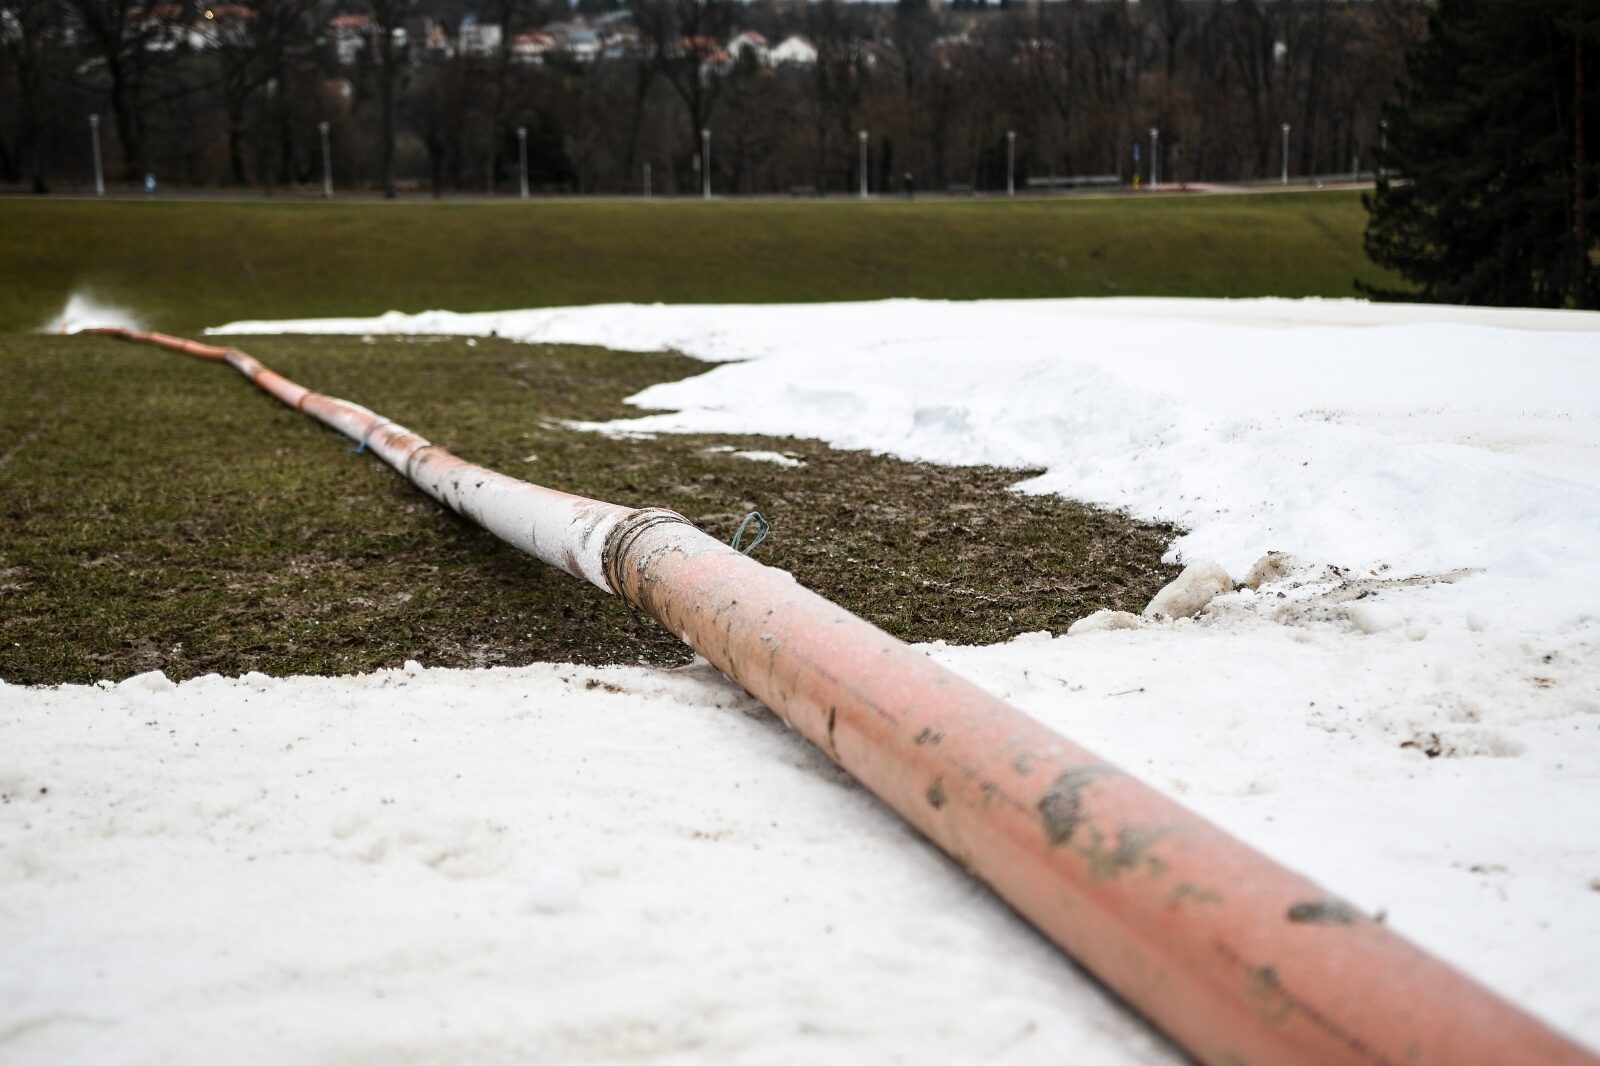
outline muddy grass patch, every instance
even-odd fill
[[[530,559],[435,504],[374,458],[266,397],[223,368],[102,338],[0,337],[0,522],[0,678],[13,683],[90,682],[160,668],[176,679],[212,672],[343,673],[397,665],[411,657],[433,666],[513,665],[541,661],[677,663],[688,651],[661,628],[635,620],[614,598]],[[1056,631],[1099,607],[1137,610],[1175,571],[1158,560],[1173,531],[1054,498],[1009,492],[1025,472],[908,463],[804,440],[725,436],[663,436],[648,442],[618,440],[566,428],[564,419],[606,419],[637,413],[621,400],[650,384],[701,373],[706,365],[680,356],[452,339],[259,338],[241,346],[310,387],[364,403],[474,461],[547,485],[624,504],[670,506],[725,539],[749,510],[761,510],[774,529],[755,555],[903,639],[985,644],[1039,628]],[[776,452],[804,462],[790,467],[741,457],[739,451]]]

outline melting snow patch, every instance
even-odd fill
[[[1171,558],[1211,558],[1231,573],[1245,574],[1269,547],[1307,560],[1414,575],[1480,567],[1477,597],[1496,614],[1567,626],[1590,607],[1582,590],[1600,584],[1600,313],[1365,304],[1359,301],[1216,301],[1131,299],[712,306],[615,305],[462,315],[442,312],[349,319],[233,323],[219,332],[492,333],[517,340],[598,344],[626,350],[672,350],[723,363],[703,375],[648,388],[630,402],[672,412],[582,427],[624,434],[698,432],[810,437],[916,460],[1043,469],[1020,488],[1061,494],[1183,527]],[[1548,587],[1530,596],[1530,580]]]
[[[781,453],[772,451],[751,450],[732,452],[733,456],[751,461],[761,462],[789,468],[798,468],[806,465],[803,461]]]

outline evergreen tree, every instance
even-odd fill
[[[1600,233],[1600,130],[1600,18],[1591,12],[1598,0],[1442,0],[1430,19],[1430,34],[1407,58],[1408,78],[1399,101],[1386,107],[1387,149],[1378,153],[1379,178],[1375,192],[1363,199],[1370,215],[1364,239],[1368,257],[1419,287],[1416,291],[1385,290],[1357,283],[1372,298],[1472,304],[1591,308],[1600,295],[1594,252]]]

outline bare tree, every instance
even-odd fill
[[[516,33],[520,31],[533,9],[533,0],[488,0],[487,10],[501,28],[499,42],[491,61],[490,98],[486,184],[491,192],[499,167],[499,151],[507,133],[506,124],[510,101],[512,49]]]
[[[446,169],[457,162],[459,155],[459,134],[465,127],[475,82],[468,62],[458,56],[430,66],[417,81],[408,96],[406,110],[409,128],[420,138],[428,154],[430,188],[436,198],[442,194]]]
[[[262,90],[269,87],[278,96],[287,96],[284,59],[287,49],[310,41],[309,16],[317,0],[258,0],[248,5],[228,5],[209,12],[201,22],[217,70],[216,83],[227,127],[229,179],[238,185],[247,183],[243,147],[248,131],[248,112]],[[258,178],[264,183],[271,182],[271,160],[262,158]],[[265,115],[263,120],[270,123],[272,115]]]
[[[169,54],[164,41],[178,35],[177,11],[158,5],[128,0],[67,0],[77,26],[104,75],[127,177],[142,174],[147,169],[145,96],[148,76],[157,57]]]
[[[849,188],[855,163],[854,149],[866,88],[869,55],[861,20],[854,10],[836,0],[824,0],[807,6],[804,24],[818,56],[812,68],[811,95],[815,182],[819,191],[828,187],[829,166],[842,166],[842,188]]]
[[[128,0],[0,0],[0,173],[14,181],[29,170],[39,186],[57,169],[82,173],[86,139],[47,143],[57,109],[113,111],[127,171],[137,173],[158,156],[177,180],[304,181],[315,170],[317,120],[337,121],[341,175],[394,192],[400,179],[431,178],[434,189],[494,186],[515,151],[517,125],[529,129],[530,166],[549,188],[637,190],[642,160],[651,160],[656,190],[685,188],[703,129],[716,124],[718,187],[759,193],[804,185],[855,188],[860,128],[872,131],[870,164],[880,190],[910,172],[932,188],[958,181],[999,188],[1012,129],[1019,173],[1128,175],[1132,142],[1146,149],[1148,126],[1160,127],[1164,175],[1195,180],[1276,176],[1281,123],[1293,123],[1294,168],[1309,173],[1347,172],[1378,147],[1380,109],[1404,73],[1404,50],[1422,35],[1432,0],[1064,0],[1030,6],[951,0],[936,11],[923,0],[878,5],[827,0],[797,6],[781,0],[629,0],[633,27],[608,11],[614,0],[581,0],[575,10],[594,16],[604,50],[590,59],[553,52],[540,64],[518,62],[516,33],[546,20],[572,21],[574,8],[528,0],[244,0],[244,6]],[[488,54],[425,50],[413,39],[425,15],[448,20],[471,6],[503,32]],[[817,59],[800,48],[779,67],[727,54],[735,27],[809,38]],[[366,35],[353,72],[325,32],[330,14],[368,14],[339,26]],[[401,126],[428,150],[421,161],[397,159]],[[206,47],[189,47],[196,29],[211,32]]]
[[[47,79],[61,74],[62,65],[67,56],[60,7],[56,0],[22,0],[0,15],[0,56],[6,61],[15,89],[15,123],[13,135],[8,139],[0,139],[0,174],[13,181],[27,174],[34,193],[47,192],[44,142],[44,116]]]
[[[707,129],[721,89],[721,80],[714,66],[722,51],[722,43],[732,23],[732,9],[726,0],[634,0],[633,14],[642,38],[654,54],[658,69],[681,101],[690,139],[697,155],[702,131]]]
[[[1180,45],[1191,25],[1192,5],[1186,0],[1156,0],[1151,13],[1155,29],[1161,38],[1163,71],[1160,107],[1156,119],[1159,125],[1170,128]]]
[[[396,38],[403,35],[405,20],[412,12],[416,0],[369,0],[377,35],[380,100],[380,134],[382,187],[386,198],[394,198],[396,194],[395,152],[397,124],[397,98],[400,67],[405,58],[404,51],[397,46]]]
[[[660,75],[662,67],[662,58],[659,51],[661,41],[651,36],[643,36],[622,62],[629,68],[631,90],[625,146],[622,156],[621,179],[623,189],[631,182],[638,159],[641,138],[650,94]]]

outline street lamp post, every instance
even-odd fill
[[[652,197],[652,180],[651,165],[648,161],[643,164],[643,193],[646,198]]]
[[[1015,172],[1015,152],[1016,134],[1014,130],[1007,130],[1007,196],[1015,196],[1015,184],[1014,180]]]
[[[1160,183],[1159,129],[1153,125],[1150,129],[1151,145],[1151,184],[1152,190]]]
[[[1386,159],[1387,145],[1387,132],[1389,124],[1386,118],[1380,121],[1380,141],[1382,154]],[[1386,166],[1380,165],[1378,169],[1378,176],[1381,179],[1386,177]]]
[[[325,198],[331,198],[333,194],[333,184],[331,164],[330,141],[330,125],[328,121],[324,120],[318,123],[320,137],[323,169],[323,192]]]
[[[1291,126],[1287,123],[1283,123],[1281,127],[1282,139],[1281,184],[1287,185],[1289,174],[1289,141]]]
[[[105,187],[100,137],[100,115],[93,114],[88,117],[90,123],[95,180],[96,196],[105,196]]]
[[[711,196],[710,148],[711,134],[708,128],[703,128],[701,132],[702,146],[701,160],[702,166],[702,177],[703,199],[709,200]]]
[[[861,130],[858,135],[859,147],[859,196],[864,199],[868,197],[868,153],[869,135],[866,130]]]
[[[520,198],[524,200],[529,199],[529,183],[527,159],[527,130],[525,126],[518,126],[517,131],[519,146],[520,194]]]

